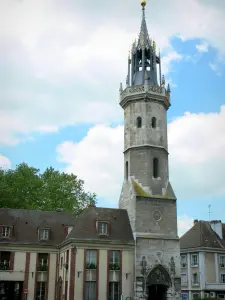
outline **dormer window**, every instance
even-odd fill
[[[99,234],[102,235],[107,235],[108,233],[108,223],[106,222],[99,222]]]
[[[2,236],[5,237],[10,237],[10,227],[8,226],[3,226],[2,231]]]
[[[39,240],[49,240],[49,229],[40,229],[39,232]]]

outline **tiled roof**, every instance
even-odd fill
[[[102,207],[89,206],[77,219],[74,227],[70,234],[68,235],[67,239],[73,238],[77,239],[104,240],[116,241],[127,242],[133,242],[133,237],[132,230],[130,224],[128,215],[126,210],[122,209],[100,208]],[[103,236],[99,234],[97,226],[98,222],[102,221],[107,221],[109,225],[109,235]]]
[[[65,237],[65,228],[64,226],[73,224],[75,219],[71,213],[67,212],[46,211],[30,210],[14,209],[4,208],[0,208],[0,225],[5,225],[12,226],[13,233],[11,239],[7,238],[0,237],[0,244],[13,244],[34,245],[38,244],[42,245],[55,246],[62,242]],[[39,241],[38,232],[38,228],[50,228],[50,239],[47,241]]]
[[[218,236],[216,232],[213,231],[209,222],[205,221],[199,221],[195,223],[195,225],[180,238],[180,248],[182,249],[195,248],[212,248],[225,249],[225,224],[222,224],[223,230],[223,239],[222,239]]]

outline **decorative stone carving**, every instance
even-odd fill
[[[170,270],[171,274],[175,275],[175,264],[174,259],[175,258],[171,257],[170,262],[169,266],[170,264]]]
[[[172,285],[172,282],[169,274],[165,268],[160,264],[159,264],[151,270],[147,278],[146,285],[146,286],[157,285],[161,284],[162,285],[169,287]]]
[[[129,93],[144,92],[145,90],[144,86],[136,86],[134,87],[129,89]]]
[[[153,213],[153,217],[156,221],[160,221],[162,216],[160,211],[159,210],[155,210]]]
[[[148,91],[152,92],[156,92],[162,94],[163,90],[162,87],[158,86],[152,86],[150,87],[149,87]]]

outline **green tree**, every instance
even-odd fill
[[[51,211],[60,208],[66,211],[70,211],[78,214],[86,208],[90,204],[96,204],[96,194],[85,192],[84,187],[84,182],[72,174],[61,173],[55,170],[51,167],[46,169],[42,174],[39,169],[31,167],[24,163],[23,164],[18,165],[15,170],[10,169],[6,170],[0,169],[0,207],[4,207],[13,208],[47,210]]]

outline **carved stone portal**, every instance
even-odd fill
[[[168,288],[172,286],[172,282],[169,274],[167,270],[161,265],[157,265],[151,270],[147,278],[146,285],[148,287],[154,285],[162,285]]]

